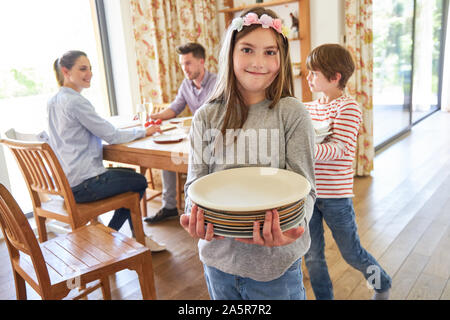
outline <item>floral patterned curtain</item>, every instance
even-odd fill
[[[345,28],[346,46],[352,53],[355,59],[356,65],[356,69],[354,74],[350,79],[347,86],[348,94],[354,97],[358,102],[362,110],[363,118],[357,142],[357,148],[354,166],[356,175],[361,176],[369,175],[373,168],[374,151],[373,136],[373,54],[372,7],[372,0],[345,0]]]
[[[198,42],[205,47],[207,57],[205,63],[206,69],[213,72],[217,72],[217,62],[216,58],[219,44],[219,32],[215,0],[131,0],[131,13],[136,47],[137,65],[141,98],[156,103],[169,103],[174,99],[184,76],[178,61],[177,46],[188,42]]]

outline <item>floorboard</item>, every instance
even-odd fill
[[[355,193],[354,204],[361,243],[379,262],[394,279],[390,298],[401,300],[444,299],[450,300],[450,219],[450,133],[450,113],[437,112],[414,127],[411,133],[377,154],[371,176],[355,178]],[[151,226],[144,224],[145,231],[157,240],[166,244],[168,251],[153,254],[153,263],[157,295],[159,299],[196,300],[209,299],[196,243],[180,226],[176,218]],[[342,300],[370,299],[373,293],[360,273],[348,265],[342,258],[329,230],[325,225],[326,254],[330,275],[333,281],[335,298]],[[110,278],[113,299],[142,299],[136,272],[125,270]],[[0,241],[0,259],[6,263],[0,264],[0,299],[8,300],[15,299],[15,289],[7,250],[4,241]],[[160,197],[153,200],[148,207],[150,215],[156,213],[161,203]],[[308,300],[315,298],[306,274],[305,285]],[[101,292],[97,291],[90,295],[88,299],[101,299]],[[38,299],[37,294],[27,286],[30,299]],[[125,226],[120,232],[130,235],[129,227]],[[107,222],[110,216],[106,215],[102,220]]]

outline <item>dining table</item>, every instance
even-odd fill
[[[141,171],[146,168],[158,169],[177,172],[177,205],[178,209],[182,209],[181,192],[184,187],[181,182],[181,175],[187,173],[188,165],[189,143],[187,133],[181,128],[174,124],[175,120],[166,120],[161,123],[161,129],[166,131],[122,144],[110,144],[104,143],[103,148],[103,159],[108,161],[132,165],[140,167]],[[134,120],[129,116],[113,116],[107,119],[117,128],[128,128],[141,125],[138,120]],[[177,139],[172,141],[164,141],[163,136],[172,137],[177,137]],[[143,210],[146,217],[146,206],[144,201]]]

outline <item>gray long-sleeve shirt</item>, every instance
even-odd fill
[[[302,175],[310,182],[312,188],[307,197],[305,205],[306,215],[306,221],[310,220],[316,195],[315,191],[314,168],[314,132],[310,116],[302,104],[296,98],[284,98],[272,109],[268,108],[270,101],[266,100],[249,107],[248,117],[242,129],[239,133],[232,132],[227,141],[232,143],[222,142],[220,131],[225,113],[225,106],[218,104],[207,104],[200,108],[195,114],[190,135],[191,146],[190,150],[188,176],[185,186],[186,202],[186,213],[189,214],[192,205],[188,195],[188,188],[198,178],[214,172],[238,167],[255,166],[276,167],[293,171]],[[209,241],[199,240],[198,244],[200,259],[205,264],[216,268],[227,273],[250,278],[259,281],[270,281],[279,277],[298,259],[306,253],[310,244],[309,228],[305,225],[305,233],[298,239],[289,245],[278,247],[268,247],[245,244],[230,238]]]

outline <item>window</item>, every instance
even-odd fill
[[[442,66],[441,59],[444,46],[443,33],[444,19],[446,15],[446,1],[442,0],[378,0],[373,2],[374,63],[374,142],[377,149],[388,143],[398,136],[411,129],[414,124],[440,108],[439,102]]]
[[[99,114],[105,117],[111,115],[109,103],[106,78],[103,65],[103,55],[99,37],[97,19],[95,7],[95,1],[85,0],[16,0],[14,1],[0,1],[0,30],[2,30],[2,47],[0,63],[0,133],[2,134],[10,128],[29,133],[39,132],[46,129],[46,113],[47,101],[58,89],[53,70],[53,61],[67,51],[74,49],[84,51],[88,56],[92,65],[94,75],[91,84],[91,88],[82,92],[92,103]],[[9,150],[4,151],[12,193],[25,212],[29,212],[32,207],[28,191],[16,163]]]

